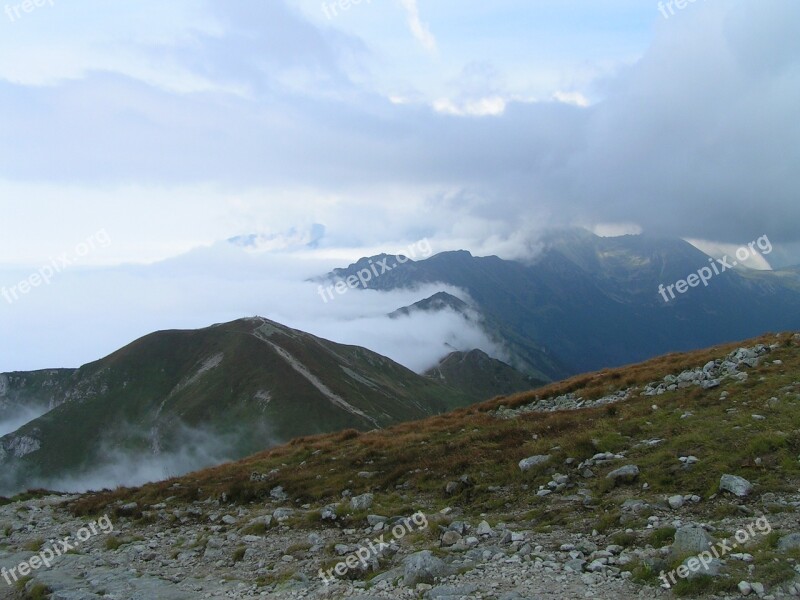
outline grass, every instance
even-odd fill
[[[106,550],[113,551],[117,550],[118,548],[122,546],[125,542],[116,536],[110,536],[106,538],[104,545]]]
[[[674,540],[676,529],[673,527],[663,527],[653,530],[649,537],[648,541],[653,547],[657,548],[672,544]]]
[[[239,546],[234,552],[232,558],[234,563],[239,562],[244,559],[247,548],[244,546]]]
[[[30,590],[26,592],[24,596],[25,600],[47,600],[50,596],[52,594],[52,590],[47,586],[43,584],[35,584]]]
[[[432,513],[448,505],[459,512],[459,519],[481,520],[483,513],[522,522],[538,531],[562,530],[584,533],[596,529],[623,547],[638,543],[625,529],[644,528],[647,512],[622,525],[620,506],[625,499],[639,497],[652,503],[674,494],[698,494],[702,503],[685,507],[697,518],[722,519],[742,516],[737,501],[718,493],[719,477],[726,472],[743,476],[756,485],[757,493],[794,491],[800,482],[800,343],[785,333],[686,354],[670,355],[628,367],[579,376],[535,391],[502,398],[419,421],[368,432],[351,431],[298,438],[284,445],[239,461],[135,489],[124,489],[84,495],[70,505],[76,515],[100,514],[116,502],[136,501],[142,508],[170,497],[173,504],[224,496],[229,504],[261,503],[272,487],[282,485],[291,498],[287,505],[339,503],[339,519],[330,525],[298,512],[291,525],[301,527],[363,527],[366,514],[352,514],[340,494],[346,488],[354,494],[375,493],[375,504],[368,513],[408,516],[420,508]],[[719,388],[707,390],[695,386],[650,398],[635,394],[614,406],[572,411],[533,413],[504,421],[491,413],[500,406],[521,407],[539,399],[573,392],[584,398],[604,396],[619,389],[638,387],[721,357],[740,346],[752,346],[759,343],[780,345],[750,373],[746,384],[726,379]],[[534,493],[557,472],[567,474],[593,498],[592,508],[564,501],[561,493],[538,499]],[[762,548],[756,556],[756,573],[767,583],[788,575],[787,563],[773,560],[774,549]],[[576,464],[600,452],[624,453],[626,459],[592,467],[596,477],[584,479],[577,474]],[[637,464],[641,472],[637,483],[613,487],[604,475],[623,464]],[[659,548],[672,542],[675,529],[666,527],[649,532],[641,541]],[[537,454],[549,454],[552,460],[523,474],[517,465],[520,459]],[[687,594],[724,585],[699,578],[682,584]],[[472,482],[450,497],[445,494],[444,483],[466,474]],[[277,471],[268,482],[249,482],[252,471],[266,473]],[[645,581],[653,576],[641,564],[635,568],[635,579]],[[678,458],[694,454],[700,463],[686,467]],[[266,528],[256,525],[242,533],[263,534]],[[369,480],[355,476],[361,470],[376,473]],[[663,440],[653,447],[641,443],[652,439]],[[766,420],[753,420],[754,413],[764,415]]]
[[[355,494],[404,486],[415,494],[444,500],[443,482],[465,473],[479,484],[447,501],[469,503],[487,501],[480,491],[491,485],[508,487],[511,504],[530,501],[521,484],[540,485],[568,456],[582,461],[598,451],[627,452],[627,460],[638,464],[653,493],[694,493],[706,497],[715,492],[720,474],[733,471],[771,490],[782,491],[800,476],[800,432],[795,425],[800,417],[800,404],[787,398],[772,409],[765,421],[753,421],[748,403],[779,395],[778,389],[792,384],[800,365],[796,344],[784,335],[783,346],[770,357],[783,359],[783,367],[762,366],[751,372],[750,386],[729,382],[714,391],[691,388],[654,397],[635,396],[609,411],[605,408],[525,415],[513,420],[498,420],[489,413],[500,405],[521,406],[540,397],[600,388],[605,392],[619,385],[641,385],[725,354],[740,344],[681,355],[671,355],[631,367],[577,377],[532,393],[520,394],[383,430],[360,433],[353,430],[295,439],[290,443],[234,463],[138,488],[85,495],[73,505],[77,514],[96,514],[117,500],[135,500],[143,507],[171,496],[189,502],[203,497],[226,497],[231,504],[248,504],[261,501],[271,488],[280,484],[297,502],[321,504],[340,500],[332,491],[350,489]],[[519,459],[535,454],[553,454],[552,462],[523,475],[516,466]],[[602,478],[610,467],[599,470],[589,486],[601,496],[612,496],[614,492]],[[277,468],[278,474],[269,482],[249,482],[252,471],[267,472]],[[690,454],[698,456],[701,464],[685,470],[677,458]],[[656,448],[635,448],[636,442],[655,437],[666,440]],[[363,470],[378,471],[372,479],[357,479],[354,474]],[[731,392],[728,401],[718,400],[722,388]],[[691,409],[694,416],[681,420],[680,415]],[[707,423],[715,423],[714,436],[709,435]],[[745,343],[776,340],[774,336]],[[761,374],[769,376],[764,382],[757,381]],[[735,414],[725,412],[730,407],[738,408]],[[761,458],[761,468],[756,467],[755,458]]]
[[[36,538],[31,540],[24,544],[23,549],[28,551],[37,552],[41,550],[45,543],[45,540],[42,538]]]
[[[241,530],[241,535],[255,535],[260,536],[265,535],[269,528],[265,522],[260,521],[247,526]]]

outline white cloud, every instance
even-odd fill
[[[570,92],[558,91],[553,94],[553,99],[562,103],[574,105],[580,107],[587,107],[590,105],[590,101],[581,92]]]
[[[348,259],[306,246],[320,233],[298,231],[249,241],[223,242],[164,261],[148,265],[72,269],[63,272],[48,285],[37,287],[9,305],[0,296],[0,324],[6,344],[0,345],[0,372],[55,367],[76,367],[106,355],[152,331],[180,328],[193,329],[257,314],[334,341],[366,346],[416,370],[425,369],[453,350],[444,343],[466,350],[478,347],[497,356],[497,349],[475,328],[461,321],[457,315],[418,315],[405,319],[388,319],[389,313],[428,297],[442,289],[461,296],[457,290],[433,284],[420,289],[385,292],[352,290],[324,301],[318,284],[308,280],[361,257],[363,250],[351,250]],[[0,282],[20,280],[25,272],[0,269]],[[262,246],[273,243],[283,246],[287,251],[269,251]],[[392,251],[408,248],[410,244],[397,245]]]
[[[471,100],[457,103],[448,99],[440,99],[434,102],[433,106],[436,111],[440,113],[459,116],[495,116],[502,115],[506,108],[506,102],[503,98],[495,96],[476,100]]]
[[[637,235],[642,233],[642,228],[638,224],[632,223],[599,223],[595,225],[587,228],[592,231],[595,235],[602,237],[617,237],[627,235]]]
[[[399,0],[407,14],[407,22],[413,36],[419,41],[426,50],[435,51],[437,46],[436,39],[430,31],[428,25],[421,21],[417,0]]]

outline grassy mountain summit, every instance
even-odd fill
[[[94,465],[120,461],[119,456],[159,455],[184,452],[189,445],[217,446],[218,451],[204,463],[241,457],[302,435],[349,429],[369,430],[438,413],[470,403],[471,396],[413,372],[387,358],[360,347],[337,344],[262,318],[251,318],[191,331],[162,331],[144,337],[105,358],[72,371],[50,372],[48,384],[27,385],[29,403],[44,388],[40,400],[52,403],[54,409],[0,439],[0,458],[5,468],[7,489],[86,471]],[[5,376],[7,397],[19,399],[15,381],[40,381],[44,375],[13,374]]]
[[[476,349],[468,352],[459,351],[451,353],[440,361],[438,365],[426,371],[426,375],[451,387],[462,390],[470,395],[476,401],[485,400],[498,395],[506,395],[541,387],[545,382],[523,374],[504,362],[491,357],[481,350]]]

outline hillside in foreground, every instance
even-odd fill
[[[248,459],[142,487],[60,498],[45,494],[4,506],[0,519],[7,520],[6,552],[19,557],[27,544],[107,513],[117,526],[114,535],[86,545],[63,566],[36,573],[27,587],[79,586],[84,593],[133,594],[146,588],[166,598],[208,597],[228,593],[240,598],[490,598],[507,600],[533,598],[663,598],[701,594],[730,599],[751,595],[779,598],[800,594],[800,334],[769,335],[746,342],[658,358],[638,365],[580,376],[531,392],[504,397],[446,414],[367,433],[352,431],[301,438]],[[692,558],[711,548],[717,551],[700,570],[692,570]],[[676,571],[691,575],[673,579],[669,590],[658,576]],[[386,544],[367,551],[381,535]]]

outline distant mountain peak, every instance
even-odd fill
[[[506,363],[490,356],[481,349],[473,349],[468,351],[455,351],[443,358],[437,366],[427,371],[425,375],[453,387],[469,392],[474,393],[476,398],[491,395],[505,395],[530,390],[545,383],[522,373]]]
[[[433,313],[448,309],[468,317],[476,314],[470,305],[458,298],[444,291],[440,291],[427,298],[419,301],[409,306],[398,309],[388,315],[392,318],[397,318],[401,316],[407,316],[416,312],[424,312]]]

